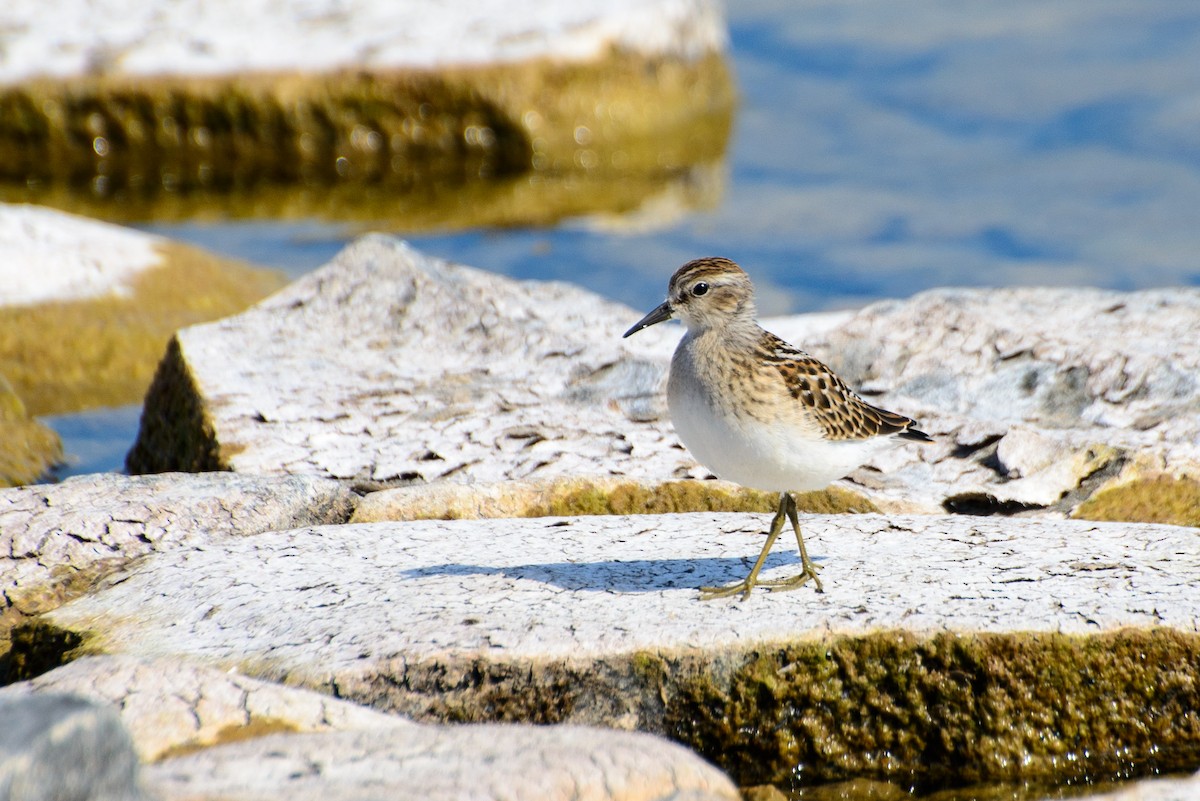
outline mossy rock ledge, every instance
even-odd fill
[[[741,785],[823,782],[864,776],[918,788],[997,781],[1075,781],[1195,770],[1200,761],[1200,532],[1176,526],[945,516],[803,515],[808,549],[821,567],[826,591],[756,592],[748,599],[700,603],[696,587],[738,580],[762,543],[763,514],[716,513],[403,522],[311,527],[225,541],[222,547],[161,552],[111,585],[61,607],[21,630],[20,649],[29,662],[49,666],[87,654],[174,657],[319,691],[425,721],[579,723],[663,733],[717,763]],[[787,576],[797,568],[794,548],[779,546],[768,561],[764,577]]]
[[[88,409],[140,403],[171,335],[176,329],[238,312],[287,283],[281,273],[225,258],[157,236],[36,206],[0,204],[0,370],[32,416],[67,414]]]
[[[487,225],[545,224],[569,215],[626,212],[666,192],[687,206],[711,202],[713,193],[694,186],[721,183],[719,166],[730,135],[736,89],[723,52],[727,38],[721,6],[711,0],[685,2],[533,4],[516,5],[395,3],[375,13],[318,3],[297,27],[262,3],[244,4],[236,32],[201,3],[185,4],[178,17],[192,26],[178,31],[179,19],[129,19],[125,25],[149,27],[141,36],[109,32],[110,19],[98,17],[94,35],[77,34],[70,48],[26,44],[22,52],[41,56],[0,71],[0,198],[38,202],[109,219],[187,219],[216,213],[244,217],[388,220],[411,231]],[[35,34],[40,22],[17,15],[16,37]],[[49,63],[71,49],[81,54],[73,65]],[[143,46],[175,36],[186,48]],[[244,37],[257,26],[262,32],[251,46]]]
[[[42,477],[63,460],[63,452],[60,438],[53,430],[29,416],[25,406],[6,379],[0,373],[0,488],[32,483]]]

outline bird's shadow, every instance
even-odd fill
[[[711,557],[691,559],[638,559],[626,561],[586,562],[567,562],[506,566],[496,566],[450,563],[409,569],[402,572],[402,578],[493,576],[538,582],[571,591],[618,592],[650,592],[668,589],[698,589],[703,586],[730,584],[744,578],[752,566],[754,558]],[[782,552],[768,555],[763,570],[801,564],[796,552]]]

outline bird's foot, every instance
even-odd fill
[[[787,579],[768,580],[756,582],[758,585],[766,588],[772,592],[793,590],[801,587],[811,580],[817,591],[823,593],[823,586],[816,572],[821,567],[811,564],[806,566],[800,574]]]
[[[722,587],[711,586],[709,587],[700,587],[700,600],[705,601],[729,597],[740,593],[743,600],[747,599],[756,583],[748,578],[736,583]]]

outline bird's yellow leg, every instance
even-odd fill
[[[750,572],[745,579],[734,584],[722,587],[700,587],[700,600],[711,600],[741,594],[743,600],[748,598],[753,588],[757,583],[757,577],[764,563],[771,548],[782,530],[786,514],[786,502],[784,498],[790,499],[789,493],[781,493],[779,508],[772,521],[767,540]]]
[[[771,591],[784,591],[799,588],[812,579],[817,592],[823,592],[823,586],[816,572],[819,568],[809,558],[802,536],[798,520],[798,514],[795,501],[791,494],[787,492],[780,494],[787,499],[786,503],[781,503],[781,512],[785,511],[791,523],[795,533],[802,562],[802,572],[793,578],[758,582],[762,586],[766,587]]]

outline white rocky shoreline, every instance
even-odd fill
[[[1200,766],[1200,530],[1188,526],[1079,519],[1106,493],[1160,485],[1188,500],[1200,474],[1200,290],[1113,292],[1089,289],[937,290],[851,312],[770,319],[769,328],[827,361],[873,400],[919,419],[936,443],[892,451],[838,483],[841,514],[809,512],[802,519],[827,592],[756,593],[746,600],[699,603],[696,588],[740,576],[760,547],[766,517],[688,457],[665,415],[661,388],[678,330],[663,325],[622,341],[638,312],[565,284],[518,282],[430,257],[393,238],[372,234],[353,243],[329,264],[240,315],[180,330],[161,361],[125,475],[99,474],[0,490],[0,795],[104,799],[580,799],[614,801],[776,798],[796,776],[850,797],[908,797],[908,788],[1138,778]],[[0,8],[0,88],[262,74],[422,70],[523,61],[579,63],[617,52],[693,60],[726,47],[720,5],[706,0],[564,4],[493,2],[402,7],[373,0],[308,4],[284,14],[271,2],[176,2],[168,14],[139,0],[55,0]],[[0,305],[21,306],[119,294],[156,266],[158,239],[32,207],[0,206]],[[1200,776],[1137,782],[1097,798],[1178,801],[1200,797]],[[796,554],[781,543],[766,571],[794,571]],[[98,129],[83,156],[103,160],[110,142]],[[167,138],[209,140],[205,125],[184,134],[172,123]],[[579,156],[569,125],[561,158]]]
[[[1042,719],[1051,731],[1100,714],[1113,732],[1140,725],[1160,751],[1186,760],[1196,676],[1185,667],[1200,650],[1200,531],[1187,527],[1063,519],[1102,487],[1154,475],[1196,475],[1196,383],[1200,292],[938,291],[844,315],[771,320],[770,327],[830,361],[884,404],[918,416],[939,444],[886,457],[843,483],[884,513],[804,516],[813,554],[824,567],[827,592],[757,593],[745,602],[699,603],[695,587],[738,575],[757,550],[766,516],[734,512],[526,517],[528,487],[588,486],[594,493],[667,492],[665,481],[706,477],[675,441],[658,396],[675,330],[620,340],[637,313],[565,285],[518,282],[432,259],[393,239],[371,235],[349,246],[335,261],[241,315],[180,331],[151,394],[131,464],[206,464],[207,472],[91,476],[0,491],[4,619],[15,641],[0,705],[41,700],[42,722],[96,732],[128,729],[142,791],[159,798],[362,797],[374,781],[447,799],[469,788],[480,797],[737,798],[726,770],[743,786],[776,781],[802,759],[810,776],[935,777],[894,743],[889,768],[862,755],[829,757],[855,738],[886,736],[870,727],[794,731],[807,750],[765,758],[751,771],[728,753],[756,753],[770,741],[744,740],[703,709],[760,720],[765,734],[784,724],[764,709],[745,707],[747,681],[783,708],[798,708],[794,692],[834,692],[810,655],[816,647],[850,672],[931,665],[909,678],[925,689],[886,702],[914,715],[966,671],[1014,716],[984,756],[967,749],[950,753],[973,771],[937,775],[952,782],[1047,779],[1067,743],[1004,739]],[[1091,676],[1116,708],[1100,713],[1082,685],[1070,711],[1014,675],[1036,669]],[[1130,674],[1140,682],[1176,681],[1177,708],[1121,695]],[[454,520],[412,519],[437,486],[453,487]],[[946,514],[969,491],[996,510],[1019,503],[1020,517]],[[870,702],[873,683],[849,684],[810,707]],[[1093,754],[1125,747],[1135,774],[1151,740],[1084,742]],[[1194,783],[1139,785],[1139,797],[1186,798]],[[781,546],[767,569],[794,570],[794,554]],[[1128,335],[1095,344],[1115,319]],[[5,746],[28,755],[37,738]],[[933,667],[942,652],[967,661]],[[651,734],[698,748],[706,760]],[[1167,714],[1180,725],[1144,728]],[[963,711],[963,738],[979,720]],[[1095,756],[1097,776],[1114,767]]]

